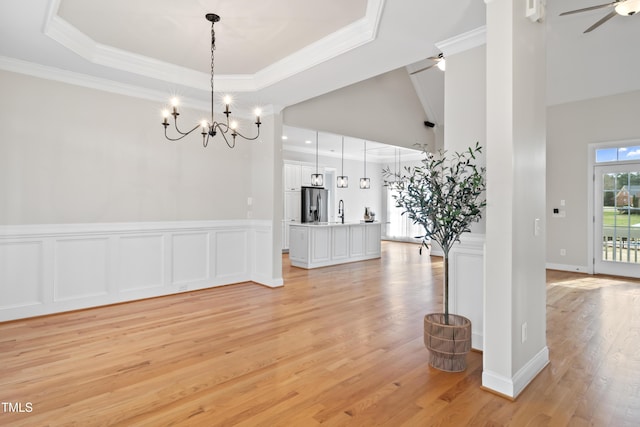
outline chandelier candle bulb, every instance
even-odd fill
[[[231,101],[231,97],[227,95],[227,96],[224,97],[225,109],[225,110],[224,114],[228,117],[230,114],[231,113],[229,109]]]

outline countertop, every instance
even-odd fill
[[[300,226],[315,227],[332,227],[339,226],[362,225],[371,225],[380,224],[379,221],[370,222],[360,221],[359,222],[355,221],[350,221],[352,222],[347,222],[343,223],[339,222],[309,222],[305,223],[297,222],[290,222],[290,225]]]

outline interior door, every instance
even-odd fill
[[[640,277],[640,163],[596,166],[594,178],[594,269],[594,273],[618,275],[632,277]]]

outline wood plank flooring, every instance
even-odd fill
[[[283,257],[285,288],[271,289],[249,283],[39,318],[0,323],[0,408],[0,426],[168,426],[375,426],[640,426],[640,282],[631,280],[548,271],[548,340],[551,362],[514,403],[480,389],[483,355],[471,352],[465,373],[448,374],[429,368],[422,339],[422,319],[426,312],[438,310],[441,302],[442,259],[419,255],[417,245],[384,242],[382,259],[306,271],[294,268]]]

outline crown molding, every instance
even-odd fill
[[[149,89],[145,89],[139,86],[121,83],[106,79],[91,76],[84,74],[7,57],[0,56],[0,69],[7,71],[23,74],[39,78],[61,82],[97,90],[144,99],[166,103],[167,93]],[[207,103],[193,99],[182,102],[190,108],[207,109]]]
[[[249,92],[260,90],[347,52],[375,40],[384,6],[384,0],[368,0],[365,16],[351,24],[268,66],[254,74],[241,75],[237,74],[216,76],[216,85],[220,91]],[[98,43],[57,15],[60,0],[50,0],[46,21],[43,28],[44,34],[82,57],[89,62],[124,71],[201,90],[209,90],[209,74],[197,71]]]
[[[45,79],[121,95],[153,101],[165,105],[167,101],[167,92],[143,88],[139,86],[127,84],[61,69],[20,60],[8,57],[0,56],[0,70],[3,70]],[[210,110],[210,103],[193,98],[181,98],[181,104],[186,108],[205,111]],[[281,112],[281,108],[271,105],[261,106],[263,117]],[[243,119],[253,119],[251,111],[234,114]]]
[[[486,26],[483,26],[436,43],[436,47],[443,53],[445,57],[449,56],[486,44]]]

